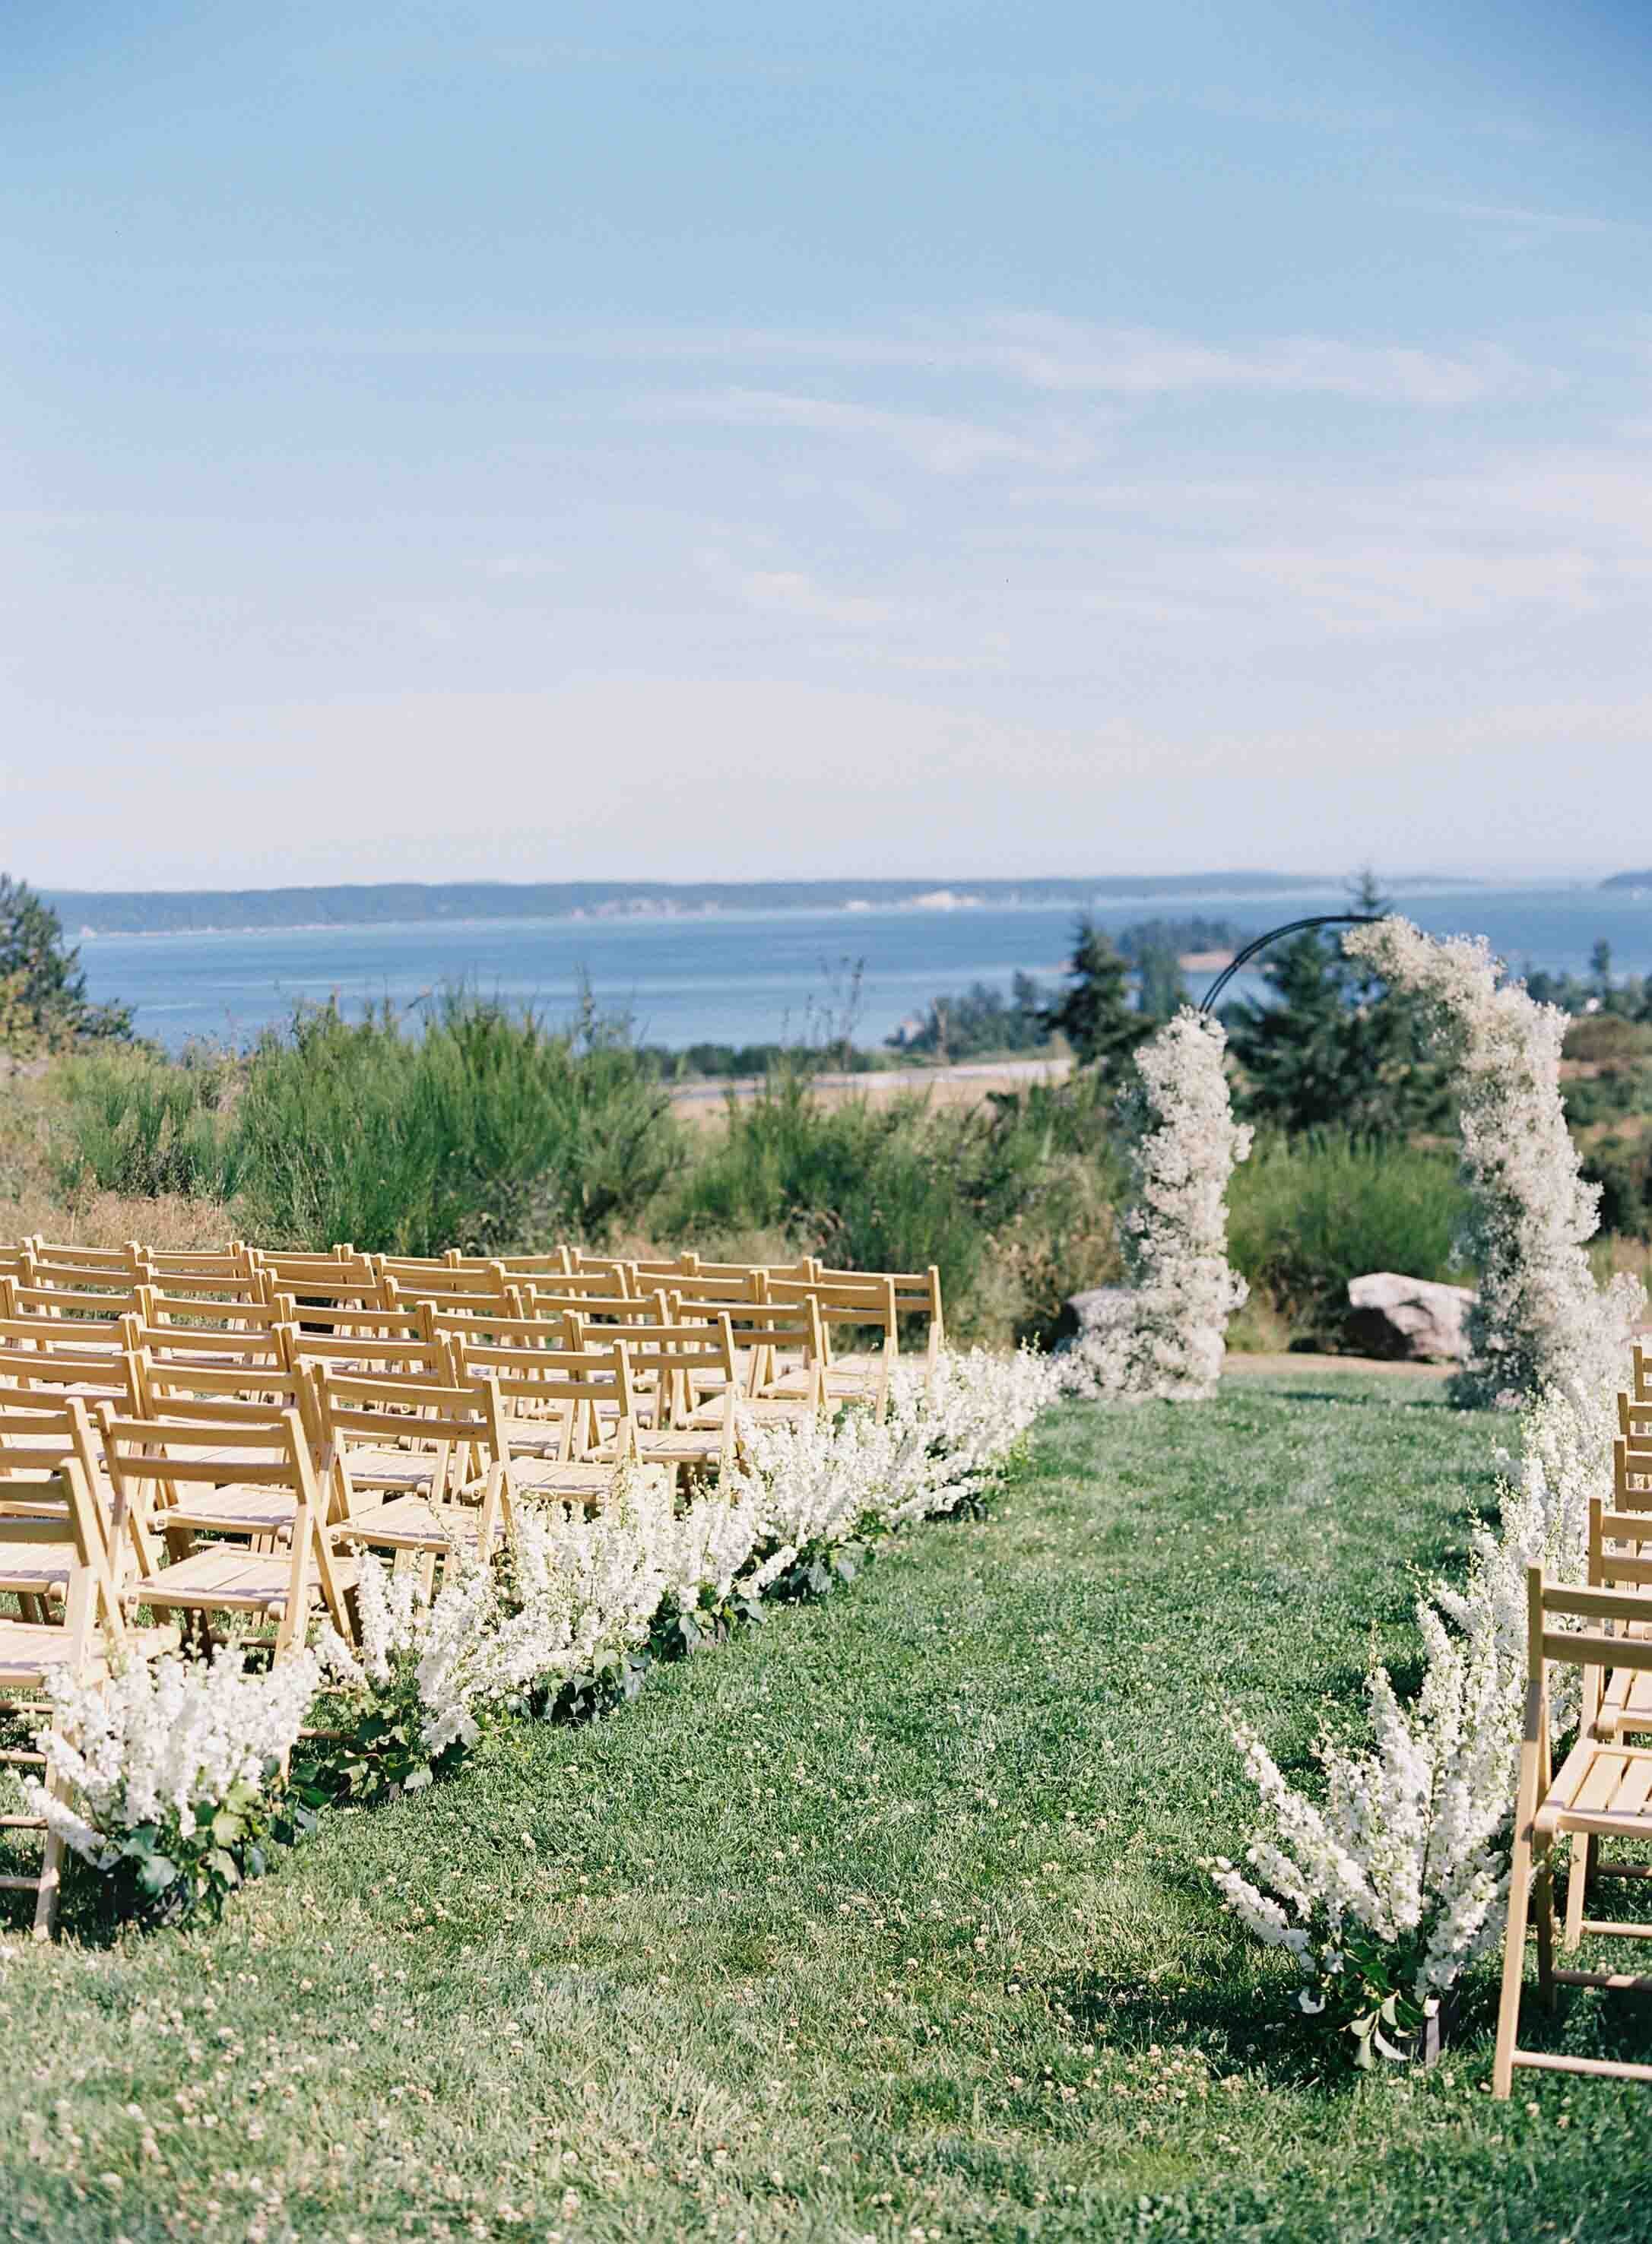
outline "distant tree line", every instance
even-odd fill
[[[1108,936],[1087,913],[1075,924],[1064,991],[1022,971],[1013,975],[1009,994],[979,980],[961,992],[936,997],[916,1024],[904,1024],[885,1041],[903,1055],[960,1061],[988,1054],[1014,1055],[1039,1051],[1062,1036],[1083,1065],[1126,1051],[1189,998],[1180,961],[1188,953],[1233,950],[1249,937],[1228,920],[1197,916],[1147,920]]]

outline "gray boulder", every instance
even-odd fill
[[[1472,1289],[1437,1281],[1423,1281],[1387,1271],[1358,1276],[1349,1281],[1349,1336],[1361,1351],[1375,1356],[1404,1361],[1461,1362],[1467,1361],[1466,1316],[1477,1297]]]

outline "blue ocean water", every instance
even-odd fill
[[[1073,923],[1073,905],[978,905],[554,919],[80,937],[91,996],[132,1004],[139,1033],[176,1050],[193,1037],[241,1044],[301,1004],[336,997],[348,1013],[387,997],[399,1008],[455,980],[560,1021],[572,1012],[584,976],[604,1010],[629,1010],[643,1039],[677,1048],[696,1041],[741,1043],[804,1038],[825,1018],[838,1023],[853,963],[862,964],[856,1042],[873,1044],[938,995],[981,980],[1005,990],[1018,969],[1050,980],[1059,977]],[[1395,906],[1431,932],[1483,934],[1509,963],[1581,972],[1598,938],[1608,939],[1619,972],[1652,972],[1652,894],[1537,882],[1527,886],[1396,889]],[[1250,896],[1234,893],[1097,899],[1093,916],[1112,930],[1156,916],[1217,916],[1256,932],[1301,915],[1347,909],[1343,890]]]

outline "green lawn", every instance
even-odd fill
[[[1218,1721],[1224,1700],[1244,1706],[1292,1762],[1325,1716],[1351,1720],[1370,1644],[1409,1657],[1408,1568],[1460,1563],[1468,1506],[1490,1496],[1494,1424],[1448,1413],[1432,1382],[1337,1377],[1235,1381],[1209,1409],[1060,1411],[992,1522],[924,1529],[828,1605],[776,1612],[762,1629],[658,1675],[636,1704],[596,1728],[518,1730],[486,1749],[461,1778],[391,1809],[342,1817],[211,1931],[40,1954],[13,1940],[0,1977],[0,2238],[335,2239],[424,2236],[647,2240],[1130,2238],[1642,2240],[1652,2236],[1652,2098],[1632,2085],[1527,2078],[1510,2105],[1488,2099],[1490,1983],[1476,1982],[1460,2043],[1437,2073],[1364,2084],[1326,2068],[1282,1973],[1215,1906],[1197,1862],[1242,1841],[1249,1808]],[[1562,2029],[1590,2046],[1592,1997]]]

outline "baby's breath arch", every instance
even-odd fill
[[[1201,1400],[1213,1396],[1221,1372],[1229,1320],[1247,1297],[1246,1283],[1231,1270],[1227,1254],[1227,1191],[1233,1169],[1249,1152],[1252,1132],[1233,1119],[1225,1063],[1226,1035],[1214,1009],[1234,975],[1270,944],[1288,936],[1368,919],[1369,914],[1313,915],[1276,927],[1243,945],[1214,982],[1199,1008],[1185,1006],[1138,1049],[1133,1076],[1119,1102],[1129,1136],[1133,1200],[1121,1224],[1121,1244],[1132,1288],[1095,1327],[1080,1335],[1066,1358],[1066,1384],[1074,1393],[1121,1399]]]

